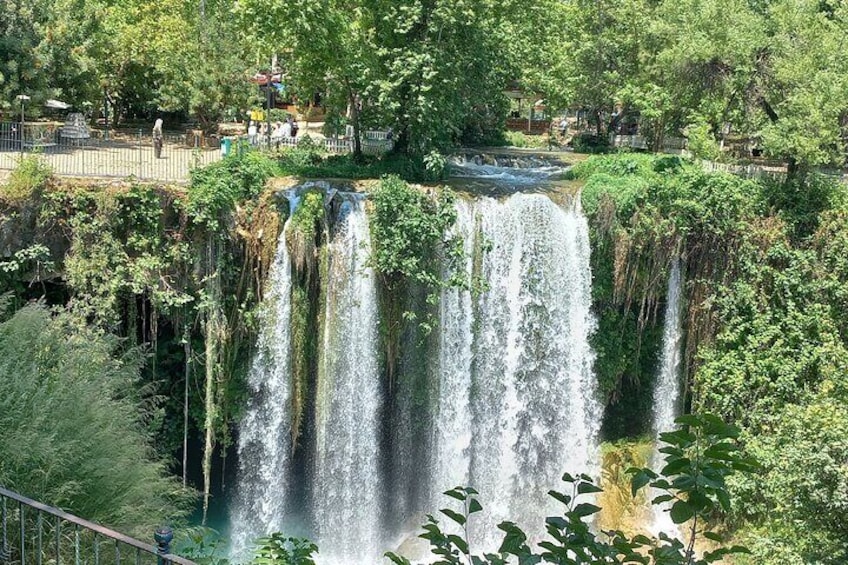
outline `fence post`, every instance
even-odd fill
[[[142,131],[139,127],[138,134],[138,147],[139,151],[138,172],[138,178],[141,179],[142,177],[143,150],[142,141]]]
[[[170,554],[170,544],[174,537],[172,529],[166,525],[155,530],[154,535],[154,539],[157,545],[158,565],[166,565],[167,561],[162,557],[169,554]]]

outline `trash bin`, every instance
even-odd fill
[[[225,137],[221,139],[220,149],[221,147],[221,154],[223,158],[231,154],[233,141],[233,137]]]

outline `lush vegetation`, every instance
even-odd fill
[[[693,411],[711,411],[740,427],[743,450],[763,464],[760,474],[733,479],[730,490],[739,501],[728,523],[752,549],[751,563],[838,563],[844,561],[844,526],[846,490],[845,388],[848,337],[844,319],[848,215],[845,185],[812,174],[802,179],[750,181],[727,175],[709,175],[677,158],[623,155],[590,159],[575,168],[575,175],[587,179],[582,198],[593,225],[596,307],[601,319],[596,339],[599,377],[614,413],[626,424],[607,430],[614,435],[638,430],[640,403],[632,398],[651,389],[639,383],[656,359],[656,324],[670,261],[679,256],[684,260],[687,284],[685,370]],[[627,408],[615,409],[622,391],[627,391]]]
[[[286,94],[306,106],[319,93],[326,111],[325,133],[393,127],[397,152],[385,157],[325,156],[307,137],[300,146],[271,157],[247,152],[194,172],[189,187],[58,185],[38,157],[25,158],[0,190],[3,242],[0,282],[18,313],[0,327],[0,347],[11,348],[2,365],[40,376],[26,381],[10,371],[2,401],[55,387],[60,394],[91,394],[91,416],[116,425],[90,432],[103,445],[89,446],[78,436],[85,422],[33,419],[22,433],[36,442],[60,431],[75,439],[60,447],[45,440],[42,454],[21,451],[12,434],[0,435],[5,458],[0,463],[0,482],[105,521],[133,529],[161,516],[164,500],[139,501],[137,489],[126,489],[114,516],[81,504],[80,491],[115,492],[114,477],[93,478],[83,464],[61,451],[71,446],[101,451],[115,443],[126,443],[109,469],[122,470],[133,456],[147,462],[130,475],[182,501],[185,494],[162,477],[163,462],[149,456],[151,436],[168,453],[181,453],[184,484],[187,480],[189,436],[202,440],[203,490],[209,499],[216,453],[225,458],[243,399],[243,374],[255,333],[256,309],[288,207],[264,186],[269,176],[384,178],[372,195],[373,265],[381,276],[386,360],[391,383],[403,332],[413,326],[421,342],[432,324],[428,316],[444,284],[480,288],[476,281],[443,280],[442,263],[458,250],[446,235],[454,216],[449,193],[425,194],[400,180],[436,180],[445,172],[442,152],[459,144],[539,145],[545,138],[501,134],[508,109],[504,88],[513,85],[545,100],[548,111],[583,110],[591,130],[574,137],[575,150],[605,151],[616,121],[636,119],[653,149],[670,136],[685,135],[696,158],[723,159],[722,145],[742,143],[788,165],[786,180],[747,180],[727,175],[709,175],[682,158],[627,154],[587,160],[571,173],[584,183],[582,202],[592,224],[596,371],[607,406],[604,434],[613,441],[646,433],[668,265],[681,257],[686,275],[685,370],[688,406],[696,412],[709,411],[740,427],[741,448],[763,464],[760,474],[731,478],[728,490],[740,501],[723,524],[752,548],[751,563],[845,563],[848,514],[846,375],[848,371],[848,204],[845,189],[813,170],[844,165],[848,116],[848,3],[824,0],[396,0],[356,1],[18,0],[0,12],[0,106],[4,121],[18,120],[18,94],[32,95],[27,115],[40,115],[46,99],[59,98],[97,119],[107,98],[113,123],[148,120],[165,111],[174,123],[191,120],[208,129],[261,103],[249,76],[268,65],[283,68]],[[316,369],[317,300],[321,291],[321,248],[328,236],[323,197],[311,192],[292,221],[290,238],[296,265],[293,298],[296,415],[309,398],[307,383]],[[61,458],[48,484],[26,470],[39,466],[30,456]],[[676,505],[678,518],[715,509],[689,496]],[[467,555],[460,543],[431,532],[440,549]],[[291,540],[269,539],[269,556],[292,550]],[[28,414],[34,406],[21,404],[0,410],[0,418]],[[45,360],[21,341],[27,336],[55,355]],[[55,315],[24,303],[39,298],[58,308]],[[44,398],[59,410],[78,396]],[[60,386],[72,377],[84,382],[79,391]],[[151,354],[142,368],[136,345]],[[567,515],[564,523],[576,533],[579,525]],[[305,433],[298,420],[292,434]]]
[[[193,498],[168,471],[168,453],[153,447],[154,432],[162,417],[162,400],[141,378],[142,352],[121,342],[117,337],[87,327],[68,314],[53,316],[44,306],[32,305],[19,310],[0,324],[0,449],[4,455],[0,461],[0,484],[105,524],[145,538],[162,523],[184,517]]]
[[[741,455],[735,441],[740,431],[711,415],[679,417],[680,430],[662,435],[665,464],[659,473],[647,468],[627,470],[632,476],[632,497],[648,485],[661,494],[653,499],[653,504],[669,504],[671,520],[676,524],[686,524],[689,533],[684,542],[664,534],[652,539],[640,534],[631,538],[618,531],[593,532],[589,519],[602,509],[587,501],[589,496],[604,492],[587,475],[573,476],[567,473],[563,475],[566,492],[550,491],[549,495],[565,506],[563,516],[546,517],[546,530],[549,537],[535,547],[528,543],[528,535],[515,523],[507,521],[497,525],[505,534],[497,553],[476,555],[468,540],[468,525],[474,514],[483,510],[474,488],[458,487],[444,494],[460,502],[460,511],[447,508],[440,511],[451,522],[442,527],[439,520],[430,515],[420,537],[428,541],[433,555],[446,565],[490,565],[554,563],[568,565],[599,563],[655,565],[704,565],[717,562],[729,555],[748,553],[743,546],[719,547],[696,557],[695,542],[700,536],[715,542],[724,542],[721,535],[704,527],[731,508],[726,479],[737,471],[752,472],[757,464]],[[390,552],[386,554],[395,565],[411,565],[410,560]]]
[[[2,208],[4,223],[14,230],[3,235],[18,250],[1,264],[3,291],[12,290],[15,308],[32,298],[42,298],[58,306],[77,327],[121,336],[131,345],[150,349],[151,357],[141,370],[143,387],[149,397],[162,399],[162,410],[149,422],[159,448],[164,454],[182,453],[183,485],[187,484],[189,440],[200,430],[203,440],[203,489],[207,497],[211,488],[213,452],[224,456],[231,441],[231,424],[241,408],[243,369],[253,342],[255,307],[261,295],[265,273],[275,252],[281,213],[271,193],[262,193],[267,179],[277,166],[266,158],[249,153],[197,171],[188,189],[129,183],[112,191],[97,185],[56,183],[41,168],[26,161],[13,176],[41,186],[26,200],[7,197]],[[62,503],[45,492],[45,502]]]
[[[843,164],[845,156],[845,122],[848,111],[848,51],[842,42],[848,28],[848,8],[841,2],[818,0],[751,1],[747,0],[507,0],[456,0],[305,1],[247,0],[236,2],[178,0],[86,1],[21,0],[10,5],[0,18],[0,107],[10,116],[19,111],[16,94],[30,94],[29,111],[39,114],[43,100],[56,97],[100,116],[104,98],[111,100],[112,120],[149,119],[165,110],[175,119],[190,118],[211,129],[217,120],[230,119],[263,102],[249,78],[254,72],[272,67],[283,71],[284,97],[297,99],[305,110],[319,94],[326,114],[325,133],[378,127],[395,129],[397,151],[418,157],[458,144],[500,143],[509,104],[503,92],[508,85],[523,88],[530,98],[544,99],[548,112],[583,108],[596,137],[578,137],[574,144],[593,149],[616,124],[637,120],[651,147],[660,147],[665,136],[688,135],[698,156],[718,157],[721,143],[745,143],[789,164],[791,169]]]

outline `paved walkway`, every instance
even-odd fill
[[[199,149],[187,148],[184,144],[165,143],[160,158],[155,158],[152,145],[145,145],[114,143],[110,145],[66,147],[47,147],[39,153],[58,175],[101,177],[127,177],[132,176],[142,179],[154,179],[168,181],[184,181],[188,179],[190,170],[195,167],[205,165],[221,159],[220,149]],[[0,169],[14,169],[21,155],[19,151],[0,151]]]

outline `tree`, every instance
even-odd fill
[[[238,40],[239,34],[228,3],[208,1],[199,4],[193,0],[160,0],[153,2],[130,0],[110,7],[107,25],[113,41],[109,58],[104,63],[111,87],[115,92],[120,106],[126,114],[130,110],[184,112],[195,117],[204,129],[211,129],[215,123],[223,118],[226,110],[232,108],[245,108],[256,95],[256,88],[249,80],[252,65],[244,63],[246,49]]]
[[[92,107],[100,98],[100,63],[106,39],[103,30],[104,5],[97,0],[61,0],[54,2],[39,0],[18,0],[5,7],[0,18],[0,108],[16,111],[15,97],[19,94],[31,95],[30,112],[38,112],[43,102],[49,98],[59,98],[79,108]]]

